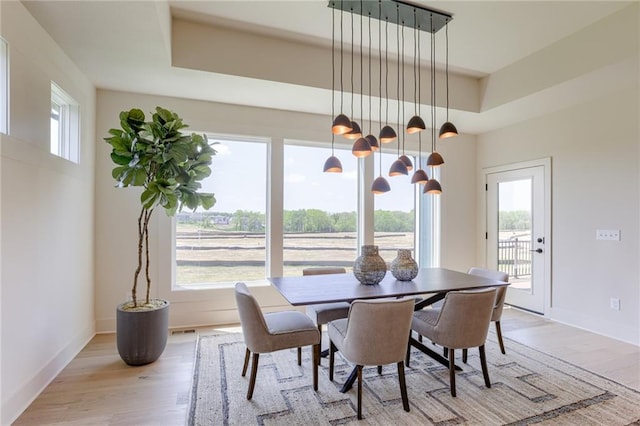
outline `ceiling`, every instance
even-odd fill
[[[171,16],[200,23],[330,47],[332,33],[331,12],[325,0],[272,1],[268,0],[242,1],[117,1],[37,1],[29,0],[22,2],[41,25],[98,88],[191,98],[195,99],[314,113],[330,114],[330,103],[310,102],[310,99],[318,99],[316,89],[291,84],[181,68],[171,66]],[[414,3],[450,13],[454,17],[449,29],[449,64],[451,72],[475,78],[481,78],[496,72],[558,41],[627,6],[632,2],[596,1],[420,1]],[[479,133],[503,125],[501,121],[481,113],[467,117],[466,133]]]

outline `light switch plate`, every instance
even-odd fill
[[[606,230],[605,230],[600,229],[596,230],[596,239],[599,240],[605,240],[620,241],[620,230],[612,230],[614,229]]]

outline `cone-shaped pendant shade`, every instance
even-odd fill
[[[435,179],[430,179],[425,185],[423,192],[425,193],[432,194],[440,194],[442,193],[442,189],[440,183]]]
[[[387,192],[391,190],[389,184],[385,178],[381,176],[379,176],[379,177],[375,179],[372,185],[371,189],[372,193],[377,194],[382,194]]]
[[[392,164],[389,171],[389,176],[408,175],[408,172],[406,164],[400,158],[393,162]]]
[[[355,157],[359,158],[363,158],[371,154],[372,150],[370,145],[367,139],[360,137],[354,143],[352,147],[352,153]]]
[[[332,127],[332,133],[338,135],[343,134],[352,130],[351,127],[351,122],[347,116],[343,114],[339,114],[339,115],[335,117]]]
[[[405,163],[406,166],[408,171],[414,170],[413,169],[413,165],[409,157],[405,155],[403,155],[398,158],[401,160]]]
[[[450,122],[445,122],[440,129],[439,134],[439,138],[442,139],[457,136],[458,132],[454,124]]]
[[[351,121],[351,131],[348,132],[343,134],[344,137],[348,139],[355,140],[361,137],[362,137],[362,135],[360,127],[355,121]]]
[[[443,163],[444,165],[444,161],[442,157],[439,153],[435,152],[434,152],[429,155],[429,156],[427,160],[427,166],[437,167],[442,165]]]
[[[381,129],[379,137],[379,141],[382,143],[387,143],[391,142],[397,138],[397,134],[393,128],[387,125]]]
[[[372,151],[374,151],[374,152],[379,150],[379,145],[378,141],[374,135],[370,134],[365,137],[365,139],[368,141]]]
[[[330,156],[325,162],[323,171],[329,173],[340,173],[343,171],[342,166],[340,161],[337,157],[333,156]]]
[[[428,180],[428,176],[424,170],[420,169],[419,169],[414,172],[414,173],[411,180],[411,183],[416,184],[422,184],[422,185],[426,184]]]
[[[412,117],[409,121],[407,125],[407,130],[406,130],[408,134],[413,134],[422,131],[426,129],[426,125],[421,117],[416,115]]]

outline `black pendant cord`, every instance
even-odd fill
[[[341,0],[340,23],[340,112],[343,113],[343,96],[344,92],[343,85],[343,17],[342,0]]]
[[[400,25],[399,4],[396,5],[397,11],[397,50],[398,54],[397,67],[397,89],[396,93],[397,103],[397,108],[398,126],[402,122],[400,114],[400,103],[401,99],[400,92],[400,46]],[[398,158],[400,155],[400,136],[398,136],[398,146],[397,150]],[[403,134],[405,132],[401,132],[399,128],[399,133]]]
[[[402,60],[402,120],[401,122],[402,126],[400,129],[400,122],[399,125],[399,130],[402,135],[402,154],[405,155],[405,132],[400,130],[405,128],[405,117],[406,119],[405,110],[405,51],[404,28],[404,21],[402,21],[401,36],[402,34],[402,56],[401,54]]]
[[[417,99],[416,108],[416,115],[420,116],[420,103],[421,75],[420,68],[417,69],[417,79],[416,76],[416,55],[417,57],[418,66],[421,67],[420,52],[420,34],[418,28],[419,27],[416,20],[414,49],[414,83],[417,81],[417,87],[415,83],[414,86],[414,99],[418,98]],[[421,169],[421,133],[423,132],[418,132],[419,144],[418,169]],[[414,10],[414,17],[415,15],[415,8]]]
[[[382,52],[381,48],[382,42],[382,22],[379,22],[378,27],[378,39],[379,61],[379,123],[382,127]],[[382,141],[380,138],[379,143],[379,176],[382,177]],[[381,2],[378,2],[378,16],[382,19],[381,8]]]
[[[446,49],[446,62],[445,66],[446,78],[446,121],[449,122],[449,70],[448,72],[449,64],[448,33],[448,22],[445,26]]]
[[[363,100],[363,53],[362,47],[363,31],[363,16],[364,15],[360,14],[360,110],[361,120],[363,124],[362,129],[364,131],[364,121]],[[363,9],[362,0],[360,0],[360,6],[361,10]]]
[[[351,120],[354,121],[354,111],[353,107],[354,89],[354,80],[353,76],[354,64],[354,43],[353,20],[353,10],[352,8],[350,13],[351,21],[351,75],[350,73],[351,79]]]
[[[369,103],[369,134],[373,134],[372,123],[372,102],[371,79],[371,67],[372,63],[371,56],[371,15],[369,12],[368,19],[368,40],[369,44],[368,49],[368,93],[369,99],[368,97]]]
[[[332,12],[332,101],[331,118],[335,117],[335,9]],[[332,136],[331,147],[332,157],[334,154],[334,134],[332,130]]]
[[[388,125],[388,113],[389,106],[388,83],[388,73],[389,69],[388,62],[388,18],[385,18],[385,111],[386,109],[385,116],[385,125]]]
[[[435,140],[436,118],[435,106],[436,98],[436,88],[435,49],[435,35],[432,31],[431,36],[431,69],[432,73],[431,94],[432,101],[431,104],[432,132],[432,154],[436,150],[435,146],[436,142]]]

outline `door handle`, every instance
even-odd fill
[[[542,253],[544,251],[540,248],[534,250],[530,250],[530,252]]]

